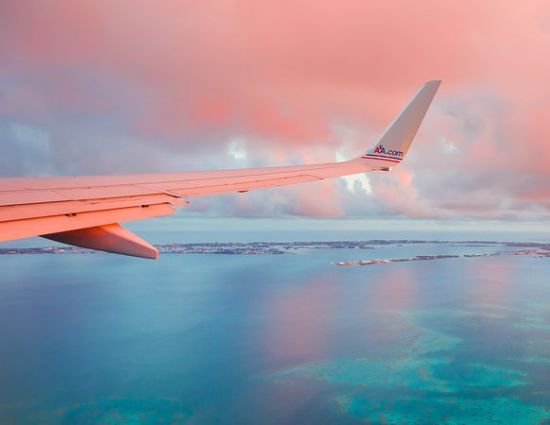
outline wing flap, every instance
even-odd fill
[[[169,195],[188,197],[208,195],[217,193],[238,192],[271,187],[276,187],[294,184],[316,181],[339,176],[365,172],[374,169],[363,161],[352,160],[338,163],[321,164],[316,166],[300,166],[290,167],[270,168],[268,172],[252,171],[247,174],[242,173],[242,170],[227,170],[227,175],[211,177],[206,175],[202,178],[195,177],[186,180],[182,179],[161,183],[143,184],[143,186],[160,190],[160,185]],[[233,171],[237,175],[230,175]]]
[[[36,190],[32,189],[12,191],[0,191],[0,205],[4,206],[11,205],[33,204],[47,202],[58,202],[67,200],[68,199],[53,190]]]
[[[172,196],[166,195],[149,195],[151,196],[128,197],[105,199],[97,199],[78,201],[48,202],[49,203],[0,206],[0,222],[19,220],[41,217],[45,217],[59,215],[76,214],[86,212],[100,211],[159,204],[166,203],[173,205],[183,205],[186,203]]]
[[[58,193],[65,197],[66,199],[75,200],[85,200],[101,198],[112,198],[132,196],[148,196],[157,194],[162,192],[161,190],[160,192],[146,188],[133,185],[115,185],[111,186],[78,188],[70,188],[58,190]]]
[[[170,193],[180,196],[190,197],[231,192],[240,192],[269,187],[275,187],[314,181],[323,179],[318,177],[309,175],[300,175],[296,176],[290,176],[277,178],[263,179],[244,181],[239,181],[221,184],[202,185],[197,181],[193,187],[193,183],[189,183],[189,186],[181,188],[171,189]]]
[[[76,214],[67,214],[3,222],[0,223],[0,241],[4,241],[40,235],[44,235],[116,223],[133,220],[173,214],[174,210],[172,206],[166,203],[166,204],[151,205],[147,207],[133,207],[80,213]]]
[[[92,185],[90,187],[56,188],[54,190],[34,189],[24,189],[16,191],[10,191],[0,192],[0,205],[5,206],[13,205],[36,204],[48,202],[55,202],[85,200],[115,198],[137,196],[149,196],[159,194],[164,192],[136,186],[131,184],[123,185],[104,186],[96,187]]]

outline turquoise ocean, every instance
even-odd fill
[[[451,244],[399,244],[368,249],[304,249],[288,255],[251,255],[163,254],[156,262],[106,254],[0,255],[0,424],[509,424],[550,424],[550,258],[508,255],[473,258],[459,258],[357,267],[337,267],[333,262],[365,259],[488,252],[498,249],[490,246],[458,246]],[[176,242],[165,234],[161,242]]]

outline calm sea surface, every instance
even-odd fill
[[[0,255],[0,424],[445,424],[527,424],[550,423],[550,259],[513,256],[453,259],[346,268],[333,265],[333,261],[378,258],[401,258],[413,255],[488,252],[496,248],[441,245],[383,247],[372,250],[307,250],[294,255],[164,255],[156,262],[104,254],[40,255]]]

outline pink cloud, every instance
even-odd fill
[[[360,153],[422,81],[436,77],[445,81],[407,161],[390,176],[372,176],[373,193],[343,193],[340,182],[327,182],[314,187],[281,189],[280,196],[260,193],[247,201],[235,196],[229,205],[213,204],[219,214],[344,216],[364,213],[416,217],[549,218],[550,129],[547,122],[550,94],[547,78],[550,73],[550,6],[537,0],[520,3],[419,1],[259,2],[252,0],[210,2],[162,0],[156,2],[63,0],[55,2],[4,2],[0,7],[0,114],[6,122],[21,122],[48,132],[54,160],[51,166],[61,172],[76,172],[107,172],[117,161],[143,168],[151,162],[160,170],[167,159],[158,152],[165,151],[178,167],[206,168],[247,164],[221,162],[230,137],[246,138],[249,165],[325,160],[345,144],[334,128],[339,125],[355,129],[355,137],[345,142],[346,151]],[[97,154],[93,163],[80,158],[83,149],[90,153],[112,145],[114,140],[121,148],[105,161]]]

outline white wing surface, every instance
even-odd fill
[[[158,252],[153,246],[118,224],[127,221],[172,214],[175,206],[184,205],[187,199],[198,196],[231,192],[245,192],[251,190],[296,184],[376,170],[388,171],[404,158],[415,135],[439,86],[440,81],[430,81],[423,85],[374,146],[362,156],[348,161],[307,165],[158,174],[24,178],[0,178],[0,242],[34,236],[38,236],[78,246],[146,258],[157,258]]]

